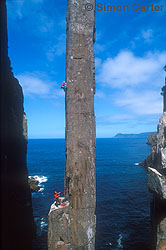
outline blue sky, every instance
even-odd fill
[[[128,0],[110,1],[96,0],[96,3],[101,3],[119,5],[129,4],[129,11],[111,11],[113,12],[96,11],[96,37],[95,50],[96,72],[96,85],[95,108],[97,131],[97,137],[111,137],[118,133],[136,133],[148,131],[155,131],[160,116],[162,112],[162,98],[160,94],[160,90],[164,83],[164,74],[163,67],[166,63],[166,31],[165,27],[166,17],[166,5],[165,1],[137,0]],[[21,0],[17,1],[13,0],[7,0],[8,14],[8,26],[9,54],[14,74],[19,80],[24,92],[24,105],[28,120],[28,128],[29,138],[63,138],[65,127],[65,115],[64,94],[60,86],[65,77],[66,16],[67,0]],[[165,5],[164,11],[133,11],[131,5],[136,2],[141,5],[145,5],[154,3],[160,5]]]

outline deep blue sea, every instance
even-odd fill
[[[106,139],[97,139],[96,146],[96,177],[97,199],[96,214],[97,222],[96,245],[96,250],[108,249],[117,250],[121,249],[126,250],[146,250],[150,249],[149,243],[151,230],[150,211],[150,202],[152,198],[147,188],[146,181],[146,171],[141,167],[137,163],[145,159],[150,152],[150,147],[146,143],[146,138],[129,139],[111,138]],[[28,168],[30,176],[37,176],[41,182],[41,192],[32,194],[33,209],[38,231],[37,245],[39,250],[47,250],[47,216],[51,205],[54,201],[53,195],[54,190],[63,191],[65,159],[65,139],[30,139],[28,143]]]

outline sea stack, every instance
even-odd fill
[[[66,194],[70,202],[70,212],[72,240],[73,249],[94,249],[95,225],[95,206],[96,196],[95,173],[95,146],[96,140],[95,127],[94,104],[95,81],[94,76],[94,52],[95,18],[94,7],[95,9],[95,0],[87,1],[80,0],[76,2],[73,0],[68,0],[67,21],[67,45],[66,68],[66,80],[67,84],[66,99],[66,153],[65,186]],[[92,7],[88,12],[87,6]]]
[[[69,201],[69,205],[63,208],[57,209],[52,205],[49,215],[49,225],[48,238],[49,250],[62,249],[83,250],[87,249],[91,250],[95,250],[95,242],[96,220],[95,214],[96,198],[95,167],[95,156],[96,134],[94,108],[95,78],[94,55],[95,27],[95,0],[84,1],[82,0],[68,0],[67,13],[67,31],[66,54],[66,82],[67,86],[65,92],[66,122],[66,131],[65,135],[66,143],[66,149],[65,154],[66,158],[65,171],[65,194]]]
[[[1,104],[1,159],[1,233],[1,245],[0,249],[7,250],[32,250],[32,236],[33,226],[32,213],[31,194],[28,182],[28,175],[26,161],[27,146],[26,119],[23,106],[23,96],[22,89],[17,79],[13,76],[8,55],[7,17],[6,0],[1,0],[0,3],[0,73],[1,98],[0,96]]]

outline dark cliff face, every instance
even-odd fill
[[[24,114],[22,89],[17,79],[13,75],[10,65],[10,61],[8,57],[7,21],[6,12],[6,0],[0,0],[0,52],[0,64],[1,108],[1,235],[2,233],[1,242],[1,249],[6,250],[10,249],[15,250],[28,250],[32,249],[31,243],[32,241],[32,214],[31,195],[28,183],[28,176],[26,163],[27,143],[23,129],[23,120]]]

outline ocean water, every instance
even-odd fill
[[[150,208],[150,204],[152,197],[147,188],[146,181],[146,171],[137,164],[148,156],[151,147],[146,144],[146,138],[128,139],[110,138],[108,139],[97,139],[96,148],[96,184],[97,194],[96,215],[97,219],[96,238],[96,250],[108,249],[117,250],[121,249],[126,250],[146,250],[150,249],[150,235],[151,231]],[[54,201],[53,195],[54,191],[63,191],[65,159],[65,139],[30,139],[28,145],[28,168],[30,176],[36,176],[40,182],[40,192],[32,194],[32,198],[34,215],[37,226],[36,250],[47,250],[47,216],[51,205]]]

